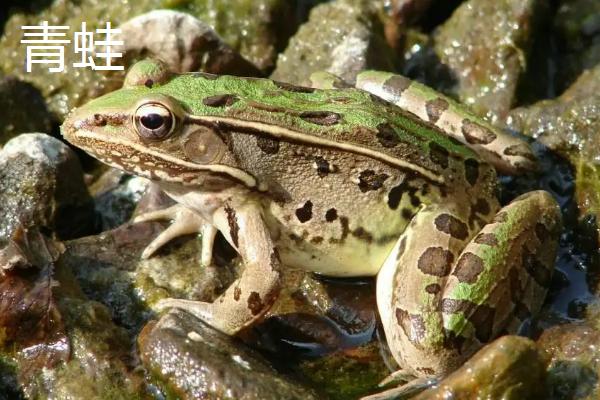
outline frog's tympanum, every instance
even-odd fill
[[[144,215],[136,220],[173,219],[173,223],[144,250],[144,258],[178,235],[201,232],[203,244],[202,264],[210,264],[215,234],[220,231],[241,257],[246,268],[238,279],[213,303],[176,299],[165,299],[160,306],[184,308],[223,332],[234,334],[261,318],[279,295],[281,266],[292,266],[335,277],[377,276],[377,304],[389,346],[401,367],[419,377],[444,374],[455,368],[482,345],[501,334],[518,330],[520,323],[539,310],[551,279],[561,217],[556,201],[545,191],[536,191],[520,196],[501,209],[496,196],[497,184],[496,169],[509,174],[534,168],[536,162],[527,144],[478,120],[457,103],[403,77],[382,72],[363,72],[353,88],[326,74],[317,74],[319,88],[300,87],[270,80],[194,73],[173,75],[157,62],[144,60],[131,68],[123,88],[94,100],[70,113],[61,130],[67,140],[105,163],[156,182],[178,205]]]

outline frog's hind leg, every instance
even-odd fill
[[[425,85],[402,76],[387,72],[371,71],[364,71],[357,76],[356,87],[365,90],[418,116],[421,120],[426,121],[436,126],[445,134],[465,144],[470,147],[502,173],[515,174],[536,169],[536,159],[527,143],[500,130],[475,115],[465,106]]]
[[[476,234],[468,230],[470,226],[442,205],[427,206],[415,216],[384,263],[377,280],[377,301],[389,347],[401,367],[421,377],[445,375],[455,369],[484,343],[506,331],[514,331],[520,321],[539,310],[548,286],[554,261],[560,224],[560,214],[557,204],[547,192],[537,191],[519,197],[498,212],[492,222],[487,224]]]

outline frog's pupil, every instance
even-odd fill
[[[164,125],[164,118],[161,114],[152,113],[144,116],[142,116],[141,121],[144,127],[148,129],[154,130],[159,128]]]

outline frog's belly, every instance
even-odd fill
[[[406,221],[399,217],[399,213],[387,214],[378,218],[376,213],[365,213],[365,216],[355,215],[351,219],[338,215],[336,219],[330,222],[314,219],[299,224],[289,217],[290,213],[273,204],[265,214],[265,220],[277,247],[283,264],[329,276],[346,277],[376,275],[407,225]]]
[[[339,277],[370,276],[376,275],[393,247],[394,243],[382,245],[366,245],[350,237],[344,245],[331,244],[313,245],[309,242],[298,242],[282,236],[276,243],[283,264],[294,267],[312,271],[323,275]]]

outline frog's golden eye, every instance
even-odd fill
[[[166,139],[173,131],[175,127],[175,117],[169,109],[163,105],[158,103],[149,103],[139,106],[135,113],[134,120],[135,127],[139,135],[144,139],[157,141]]]

